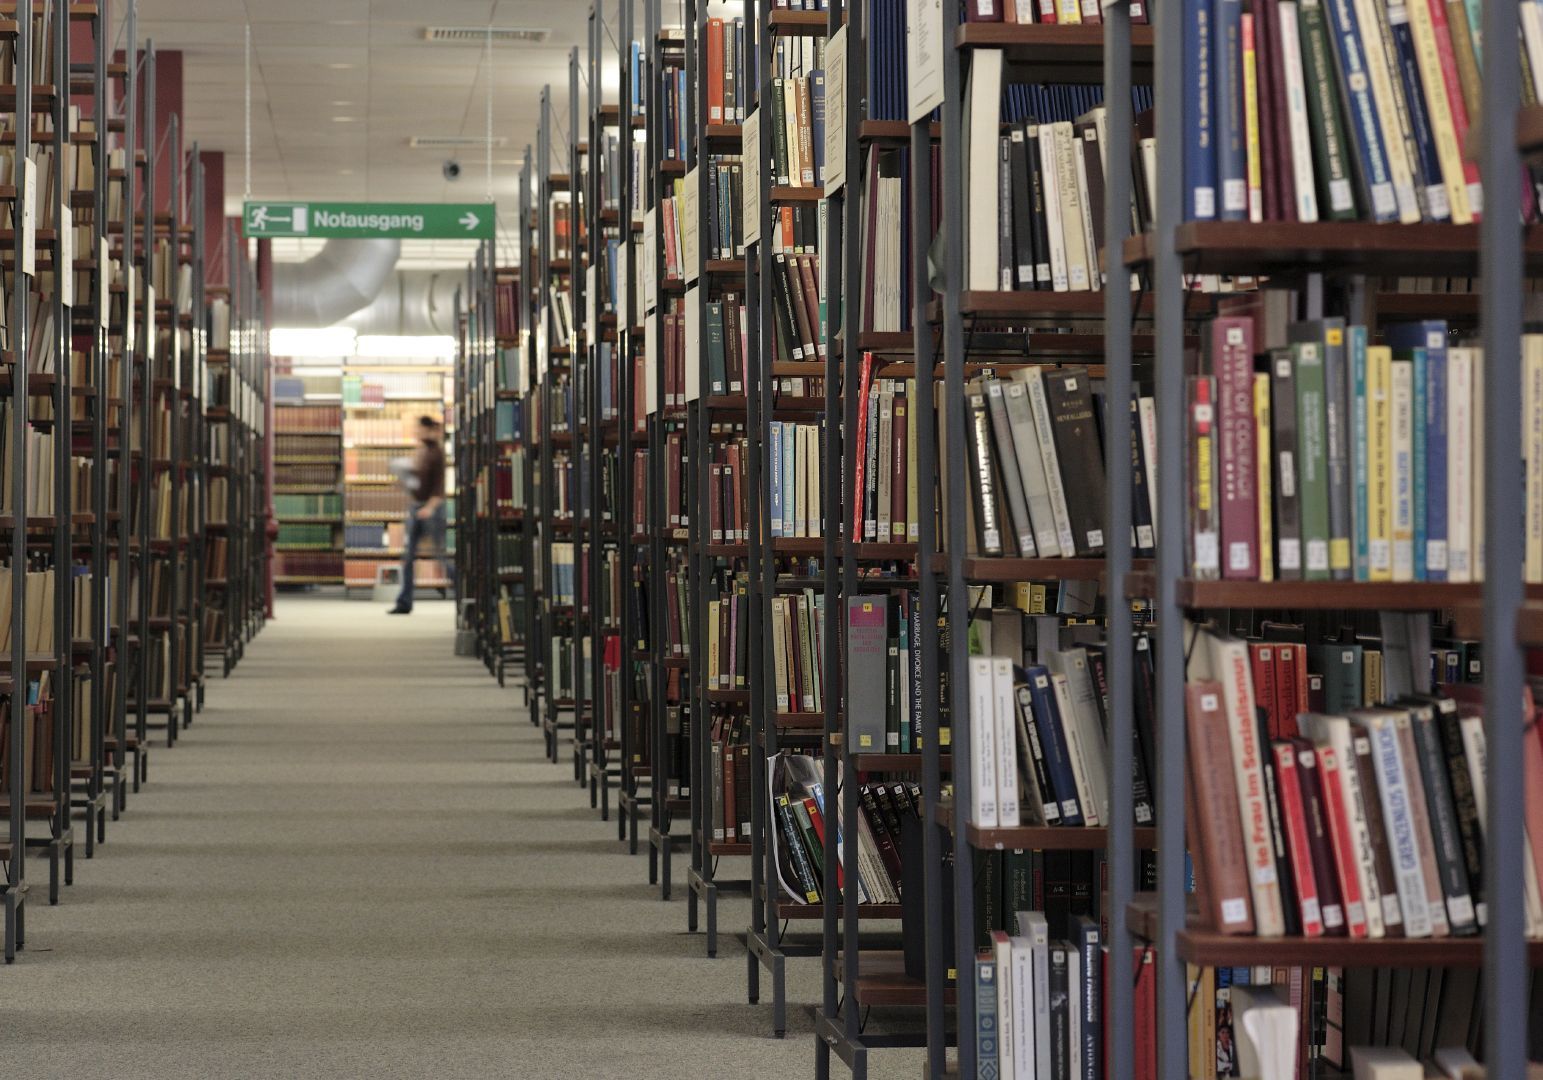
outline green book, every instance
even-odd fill
[[[773,156],[771,173],[776,184],[786,186],[790,184],[788,150],[786,130],[786,120],[784,78],[774,76],[770,95],[773,142]]]
[[[1290,345],[1295,369],[1298,439],[1298,467],[1304,580],[1328,580],[1330,576],[1329,544],[1330,540],[1326,392],[1323,349],[1317,342],[1300,342]]]
[[[1309,646],[1313,669],[1323,677],[1323,713],[1340,715],[1365,707],[1363,648],[1358,644],[1343,644],[1331,642]]]
[[[1319,216],[1321,220],[1353,220],[1357,218],[1354,181],[1349,158],[1349,147],[1337,85],[1333,55],[1329,40],[1329,30],[1320,0],[1299,0],[1301,51],[1310,133],[1318,183]],[[1289,18],[1289,7],[1282,13],[1283,19]]]
[[[706,304],[707,369],[708,373],[709,393],[713,395],[724,395],[727,387],[723,314],[723,302],[713,301]]]

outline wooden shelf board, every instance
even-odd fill
[[[1198,609],[1237,608],[1261,608],[1295,610],[1389,610],[1416,611],[1456,608],[1482,600],[1483,583],[1311,581],[1307,582],[1207,581],[1184,579],[1177,583],[1177,602],[1186,607]],[[1131,598],[1156,596],[1156,583],[1152,572],[1136,572],[1127,577],[1125,595]],[[1528,586],[1528,599],[1543,599],[1543,586]]]

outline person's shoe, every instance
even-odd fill
[[[396,606],[388,610],[387,614],[392,615],[403,615],[410,614],[412,609],[399,606]]]

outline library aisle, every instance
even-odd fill
[[[768,1039],[762,1017],[743,1004],[744,958],[737,948],[708,963],[682,928],[678,901],[661,904],[616,840],[596,828],[582,792],[543,760],[540,734],[475,661],[452,656],[453,605],[425,601],[410,618],[385,618],[378,604],[286,595],[260,646],[209,701],[190,739],[152,764],[153,781],[75,886],[68,904],[34,913],[26,959],[9,970],[0,1012],[8,1076],[144,1077],[759,1077],[807,1075],[809,1015],[794,1009],[787,1040]],[[791,987],[793,1001],[818,1001],[815,969],[806,964]],[[899,1054],[882,1064],[915,1076],[918,1064]]]

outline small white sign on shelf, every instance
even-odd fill
[[[742,146],[743,164],[742,175],[743,229],[746,246],[758,242],[761,235],[761,173],[760,114],[758,108],[747,115],[742,126]]]
[[[156,308],[156,296],[154,286],[147,286],[147,294],[145,316],[145,335],[146,339],[144,349],[147,361],[153,364],[156,358],[157,335],[155,326]]]
[[[75,241],[72,211],[67,204],[66,200],[61,201],[58,218],[59,235],[58,262],[56,269],[56,276],[62,304],[69,307],[74,307],[74,275]]]
[[[685,175],[680,211],[681,217],[680,226],[684,280],[689,283],[697,280],[701,272],[701,249],[699,233],[701,198],[701,168],[694,168]]]
[[[644,360],[645,412],[650,415],[657,413],[659,404],[658,365],[656,350],[656,342],[659,330],[657,313],[651,311],[645,316],[644,351]]]
[[[644,214],[643,245],[643,297],[646,310],[653,311],[658,308],[658,285],[657,274],[659,251],[658,224],[658,213],[656,208],[651,208]]]
[[[540,319],[536,328],[536,383],[544,380],[549,364],[549,349],[548,330],[545,324],[545,319]]]
[[[23,212],[21,245],[21,262],[22,272],[30,276],[36,273],[35,241],[36,223],[36,198],[37,176],[36,163],[29,157],[24,163],[23,198],[24,212]]]
[[[630,251],[632,246],[630,240],[625,240],[618,245],[615,278],[618,302],[617,320],[619,329],[624,330],[630,327],[631,312],[630,295],[632,287]]]
[[[137,309],[136,269],[130,261],[125,263],[125,277],[126,317],[124,336],[125,351],[132,354],[137,345]]]
[[[826,100],[826,114],[824,130],[824,193],[828,197],[840,189],[846,179],[846,92],[847,70],[847,28],[843,25],[829,39],[826,50],[825,96]]]
[[[942,101],[944,96],[943,49],[950,46],[945,31],[942,0],[906,0],[908,87],[908,121],[913,124],[924,121]]]
[[[685,402],[697,401],[701,395],[701,374],[702,358],[701,339],[702,317],[702,291],[699,287],[688,288],[685,297],[685,314],[684,325],[685,355],[684,360]]]

